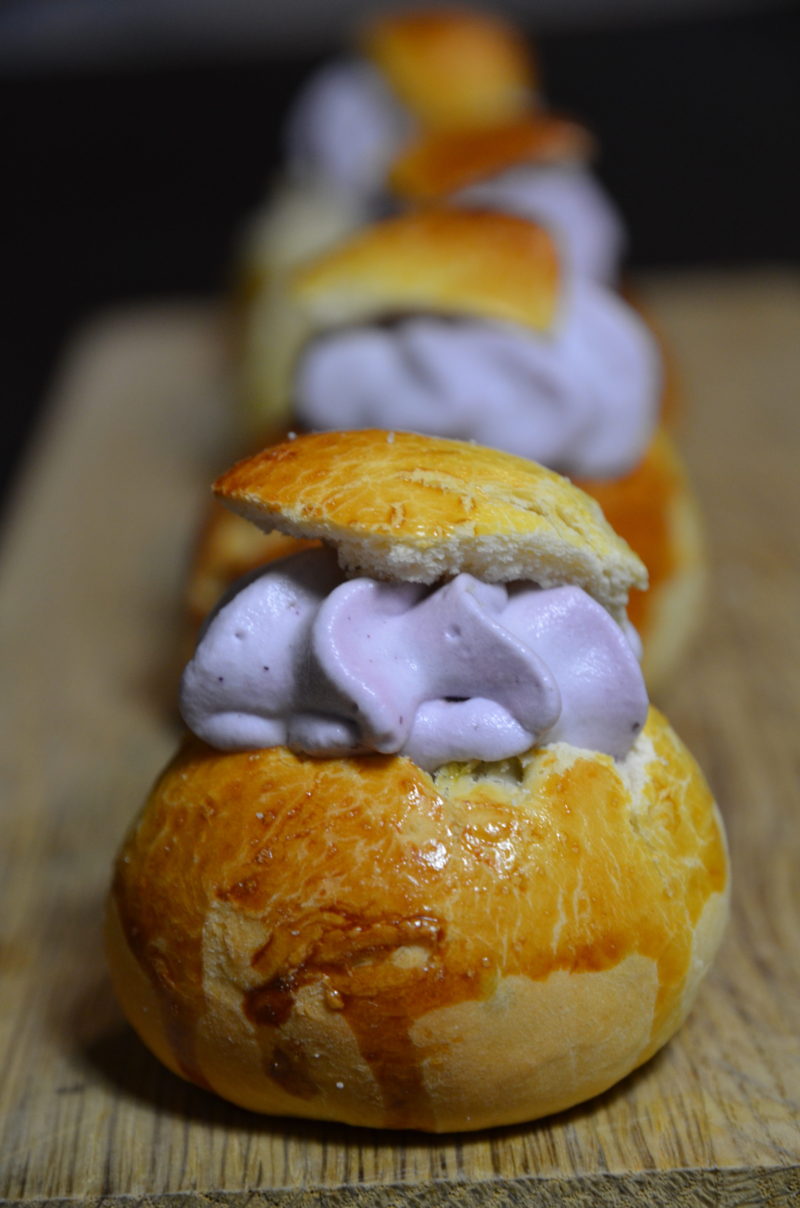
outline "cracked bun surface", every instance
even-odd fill
[[[358,430],[312,434],[289,439],[235,465],[214,484],[216,498],[257,525],[307,539],[321,539],[336,546],[342,567],[381,579],[402,579],[428,583],[464,570],[491,583],[531,579],[544,588],[571,582],[583,588],[617,618],[622,616],[631,586],[645,587],[647,575],[640,560],[606,521],[598,505],[565,478],[526,459],[469,443],[398,432]]]
[[[529,1120],[567,1107],[606,1089],[650,1057],[679,1028],[718,945],[726,914],[728,874],[724,836],[716,809],[697,765],[660,715],[655,710],[625,761],[557,743],[497,765],[450,764],[431,776],[403,757],[312,758],[277,749],[224,755],[190,739],[161,778],[118,856],[108,915],[108,954],[116,991],[132,1024],[152,1051],[174,1072],[244,1107],[267,1113],[427,1131],[474,1129]]]

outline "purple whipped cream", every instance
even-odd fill
[[[428,771],[454,760],[500,760],[545,743],[559,741],[624,758],[645,720],[648,702],[641,671],[627,636],[606,611],[580,588],[567,586],[543,590],[533,583],[486,584],[465,573],[434,587],[343,576],[332,552],[315,548],[267,566],[238,585],[211,616],[182,680],[181,709],[188,726],[203,740],[226,751],[282,746],[321,757],[370,752],[405,754]]]
[[[328,333],[311,341],[298,362],[295,383],[295,412],[298,422],[313,430],[368,428],[398,429],[474,441],[532,459],[568,475],[587,478],[616,478],[632,469],[641,459],[657,422],[660,390],[660,364],[655,343],[639,317],[615,294],[594,282],[574,280],[566,292],[553,331],[539,332],[488,320],[423,315],[401,319],[389,325],[363,325]]]
[[[315,75],[300,96],[290,116],[286,137],[288,166],[291,173],[300,178],[325,181],[340,191],[358,197],[371,196],[383,191],[389,166],[413,128],[410,117],[395,99],[378,71],[365,62],[354,60],[331,63]]]

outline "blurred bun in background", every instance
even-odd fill
[[[5,263],[10,316],[1,336],[9,411],[2,472],[6,482],[36,417],[45,385],[68,338],[88,317],[111,305],[162,296],[219,295],[227,286],[235,235],[260,201],[283,152],[283,130],[292,101],[316,68],[344,48],[353,31],[365,18],[410,6],[301,0],[198,2],[189,7],[165,0],[130,0],[112,6],[80,0],[29,0],[4,6],[0,18],[0,69],[9,162],[4,200],[7,229],[13,233]],[[800,85],[795,50],[800,21],[794,5],[748,2],[544,0],[536,6],[492,3],[491,14],[512,19],[535,49],[536,77],[551,109],[587,123],[601,152],[594,171],[625,217],[631,268],[798,260],[799,177],[791,150],[800,140]]]

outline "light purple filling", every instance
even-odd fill
[[[659,357],[652,337],[633,311],[612,292],[592,282],[575,280],[564,299],[553,331],[540,334],[509,324],[469,318],[411,317],[386,326],[371,324],[333,332],[312,340],[299,360],[295,383],[295,413],[299,422],[314,430],[372,428],[406,430],[478,442],[530,458],[568,475],[591,478],[618,478],[640,462],[657,421],[660,387]]]
[[[286,136],[289,171],[300,178],[321,179],[343,192],[360,198],[371,197],[383,190],[389,166],[414,127],[411,119],[395,99],[379,73],[367,63],[355,60],[332,63],[318,72],[303,91],[290,116]]]
[[[345,579],[330,550],[311,550],[267,566],[224,599],[206,627],[182,681],[181,709],[188,726],[207,743],[227,751],[282,746],[314,755],[333,756],[367,751],[405,754],[428,771],[454,760],[497,760],[514,756],[542,743],[560,741],[623,758],[646,719],[648,701],[639,665],[625,634],[602,607],[574,585],[544,590],[529,582],[489,586],[466,573],[433,588],[407,583],[386,583],[367,578]]]

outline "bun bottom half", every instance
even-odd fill
[[[701,772],[663,718],[654,710],[625,762],[558,743],[498,764],[451,764],[431,777],[402,756],[313,759],[279,749],[225,755],[189,739],[162,776],[118,854],[107,919],[108,960],[119,1001],[143,1041],[175,1073],[257,1112],[437,1132],[518,1123],[563,1109],[603,1091],[650,1057],[680,1027],[718,945],[727,913],[728,865],[723,826]]]

